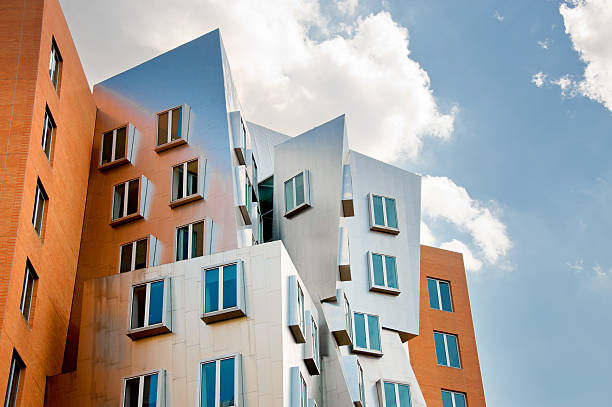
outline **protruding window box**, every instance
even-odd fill
[[[406,383],[383,379],[378,380],[376,385],[378,394],[379,405],[382,407],[412,407],[411,398],[410,385]]]
[[[170,278],[154,280],[131,286],[129,317],[127,336],[134,340],[137,339],[161,334],[171,332],[171,301]]]
[[[147,237],[121,245],[119,259],[119,272],[123,273],[158,265],[160,257],[161,245],[156,237],[149,235]]]
[[[166,379],[165,369],[147,372],[136,376],[127,377],[123,379],[122,407],[142,407],[146,406],[157,407],[166,407],[165,383]]]
[[[156,143],[155,152],[160,152],[188,143],[190,132],[190,126],[191,110],[189,106],[185,104],[156,114]]]
[[[310,173],[308,170],[304,170],[288,180],[284,184],[285,210],[284,217],[289,218],[295,215],[305,209],[311,207],[310,180]]]
[[[140,219],[144,217],[147,200],[147,194],[149,187],[149,181],[143,174],[141,177],[124,182],[113,187],[113,193],[111,217],[110,225],[113,227],[132,221]]]
[[[240,212],[246,225],[251,225],[253,221],[252,221],[251,217],[253,198],[253,189],[252,184],[248,176],[246,166],[245,165],[234,167],[235,173],[235,192],[236,206]]]
[[[238,162],[241,166],[247,164],[247,154],[250,144],[250,136],[247,130],[246,125],[240,111],[235,111],[230,113],[230,125],[234,150]]]
[[[242,260],[235,262],[207,268],[203,270],[203,296],[201,318],[204,322],[209,323],[245,316],[246,316],[244,279],[244,269]]]
[[[365,387],[363,375],[363,370],[356,355],[347,355],[343,357],[343,363],[344,371],[351,399],[356,407],[366,407],[365,398]]]
[[[104,171],[133,161],[133,151],[137,136],[137,130],[130,122],[117,128],[106,131],[102,135],[100,151],[100,159],[98,169]]]
[[[303,407],[307,406],[308,396],[308,391],[306,382],[298,366],[295,366],[290,368],[290,407]]]
[[[288,312],[288,326],[292,333],[296,343],[306,343],[305,316],[305,305],[304,303],[305,299],[303,291],[298,281],[297,276],[291,274],[288,279],[288,299],[289,303]]]
[[[171,199],[169,206],[173,208],[192,202],[199,200],[204,198],[207,160],[202,157],[181,163],[172,167],[171,180]]]
[[[339,232],[338,264],[339,272],[341,281],[349,281],[352,279],[351,274],[350,257],[349,242],[349,238],[348,231],[346,227],[340,227]]]
[[[387,233],[395,235],[399,234],[397,215],[396,202],[394,198],[386,197],[380,195],[368,194],[369,207],[370,213],[370,230]]]
[[[354,216],[353,190],[352,189],[352,180],[350,166],[349,164],[343,166],[343,174],[342,197],[342,203],[343,213],[344,217],[350,217]]]
[[[216,228],[214,222],[209,218],[204,219],[190,224],[180,226],[176,228],[175,253],[175,261],[180,261],[208,255],[214,252],[215,244]]]
[[[200,388],[198,392],[197,402],[197,406],[206,407],[244,407],[242,355],[237,353],[226,356],[200,361],[199,366],[198,380]]]
[[[369,279],[370,291],[380,292],[395,295],[399,295],[400,293],[398,282],[397,267],[397,261],[396,257],[372,252],[368,252]]]
[[[353,331],[352,324],[353,320],[351,308],[346,293],[341,289],[336,290],[336,304],[342,308],[342,319],[338,318],[331,318],[328,322],[330,330],[336,341],[339,346],[353,345]],[[339,315],[335,311],[332,315]]]
[[[319,375],[321,371],[320,362],[320,356],[319,333],[318,325],[310,311],[306,311],[306,345],[304,349],[304,361],[309,373],[312,375]]]
[[[353,323],[354,337],[352,349],[353,353],[359,353],[377,356],[382,356],[383,354],[381,344],[381,327],[379,315],[374,315],[357,312],[353,312]]]

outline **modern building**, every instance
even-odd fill
[[[0,383],[6,383],[5,406],[96,406],[305,407],[322,406],[441,407],[485,406],[462,255],[420,245],[420,176],[350,150],[346,117],[340,116],[293,138],[249,121],[239,100],[218,29],[98,84],[90,93],[57,0],[36,1],[36,7],[9,0],[2,27],[18,25],[22,30],[5,33],[6,62],[1,69],[5,87],[0,97],[6,119],[0,127],[2,170],[3,225],[1,301]]]

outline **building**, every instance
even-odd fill
[[[57,0],[40,1],[25,9],[13,0],[7,20],[25,22],[10,43],[14,50],[7,61],[22,69],[32,63],[27,103],[8,93],[1,96],[20,116],[1,129],[0,139],[12,149],[16,139],[29,145],[20,147],[21,162],[10,161],[2,170],[18,184],[8,184],[23,204],[1,203],[16,213],[2,220],[7,223],[10,257],[1,261],[10,268],[2,297],[1,372],[6,388],[5,406],[88,406],[299,406],[472,407],[485,405],[462,255],[420,245],[420,176],[350,150],[346,117],[340,116],[293,138],[248,121],[237,95],[220,33],[218,29],[98,84],[90,94]],[[52,170],[46,174],[46,132],[39,132],[45,114],[28,111],[53,113]],[[79,151],[70,150],[62,134],[78,129]],[[73,254],[61,265],[53,256],[57,251]],[[55,315],[39,312],[48,302],[55,306]],[[24,305],[35,311],[35,322],[29,324]],[[28,47],[15,45],[38,30]],[[41,201],[47,210],[39,223],[36,213]],[[61,83],[57,107],[57,94],[52,83]],[[3,77],[22,78],[13,71]],[[41,194],[34,187],[44,182]],[[54,186],[69,179],[70,185]]]

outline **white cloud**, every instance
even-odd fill
[[[340,10],[342,13],[346,14],[351,15],[355,14],[356,9],[358,5],[358,0],[337,0],[336,5],[339,11]]]
[[[458,252],[463,254],[464,263],[467,270],[474,272],[480,271],[483,264],[480,260],[475,257],[467,245],[459,240],[454,239],[451,241],[440,244],[440,248],[447,250]]]
[[[495,10],[493,16],[494,18],[500,22],[502,22],[504,20],[504,16],[501,15],[498,11],[499,10]]]
[[[612,276],[612,269],[608,269],[607,273],[600,264],[596,264],[592,269],[595,273],[598,278],[604,278]]]
[[[542,87],[546,82],[547,78],[547,75],[542,72],[538,72],[532,76],[532,78],[531,82],[535,84],[538,88]]]
[[[577,259],[574,263],[568,262],[565,264],[572,270],[578,272],[582,272],[583,270],[584,264],[584,260],[582,259]]]
[[[497,210],[491,209],[480,202],[472,199],[464,188],[457,185],[450,179],[445,177],[424,176],[422,184],[422,210],[425,217],[432,219],[443,219],[456,226],[461,230],[466,231],[471,235],[474,244],[479,250],[479,256],[489,264],[495,264],[504,257],[512,246],[510,238],[508,237],[505,224],[499,219]]]
[[[428,225],[421,221],[420,226],[420,240],[421,244],[431,246],[435,245],[436,239],[432,232],[428,226]]]
[[[537,45],[541,48],[545,50],[548,50],[550,46],[550,41],[548,38],[542,41],[542,40],[537,41]]]

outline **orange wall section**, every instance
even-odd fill
[[[0,7],[0,46],[3,51],[0,56],[0,403],[4,401],[12,353],[15,348],[27,366],[20,377],[18,406],[43,406],[47,375],[60,374],[77,265],[88,180],[88,172],[96,110],[93,98],[58,0],[2,0]],[[25,271],[26,259],[30,260],[38,276],[30,323],[26,321],[19,310]],[[49,197],[41,239],[32,226],[35,190],[39,177]],[[47,159],[41,146],[45,106],[49,107],[57,126],[53,142],[51,161]],[[53,87],[48,72],[52,38],[54,38],[63,60],[59,94]]]
[[[485,407],[486,405],[476,344],[463,259],[461,254],[427,246],[421,246],[420,311],[420,322],[419,335],[408,342],[412,366],[428,407],[442,407],[441,389],[466,393],[468,407]],[[434,330],[457,335],[459,346],[461,369],[437,365],[434,343]],[[427,283],[427,277],[450,281],[453,313],[430,308]]]

